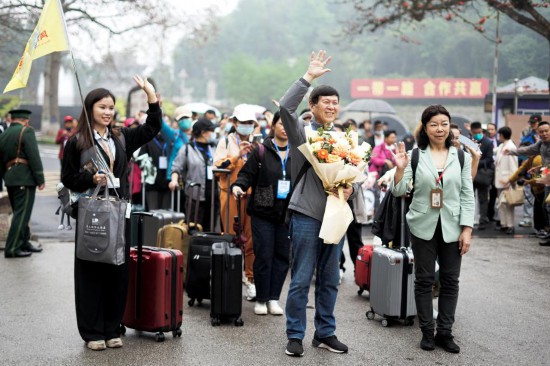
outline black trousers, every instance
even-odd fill
[[[477,190],[478,197],[479,211],[479,224],[484,224],[489,222],[488,214],[489,202],[489,194],[490,186],[486,186],[480,185],[474,183],[474,189]]]
[[[16,250],[25,249],[30,239],[30,235],[29,222],[31,217],[36,191],[36,186],[7,186],[8,196],[13,213],[12,222],[6,239],[5,256],[13,255]]]
[[[445,243],[442,234],[441,224],[439,220],[434,236],[431,240],[425,240],[418,238],[411,234],[412,247],[415,260],[415,298],[421,331],[434,332],[432,289],[435,278],[435,263],[437,258],[440,266],[439,273],[441,287],[438,302],[437,333],[442,334],[451,334],[454,322],[459,290],[459,280],[461,264],[461,257],[457,242]]]
[[[357,255],[359,250],[363,246],[362,237],[362,224],[358,223],[354,220],[347,229],[346,234],[349,250],[350,258],[353,263],[355,269]]]
[[[85,342],[116,338],[120,336],[119,330],[125,308],[128,289],[128,277],[129,273],[128,266],[130,247],[129,243],[130,233],[130,220],[126,220],[126,262],[122,265],[118,266],[81,260],[75,257],[74,273],[75,277],[75,296],[77,323],[78,329],[82,338]]]
[[[497,188],[493,185],[491,185],[489,192],[489,196],[487,214],[489,220],[493,220],[496,212],[495,211],[497,195]]]
[[[533,194],[534,200],[533,207],[533,225],[535,230],[543,230],[549,226],[548,218],[548,214],[546,208],[545,197],[545,193]]]

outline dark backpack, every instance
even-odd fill
[[[404,220],[407,213],[414,194],[414,188],[407,197],[395,197],[391,192],[387,192],[375,214],[371,231],[374,235],[380,237],[383,244],[387,245],[388,243],[393,242],[393,247],[396,248],[408,246],[408,240],[410,236],[408,225],[405,225],[405,240],[407,243],[401,243],[401,220]],[[415,182],[417,168],[419,160],[419,153],[418,148],[413,148],[411,155],[411,165],[413,182]],[[464,164],[464,151],[459,149],[458,154],[459,161],[462,171]],[[401,201],[405,200],[404,211],[401,215]]]

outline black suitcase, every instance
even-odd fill
[[[241,249],[235,247],[229,241],[213,243],[212,248],[211,311],[211,322],[212,326],[220,325],[223,320],[233,320],[234,326],[242,326],[244,323],[241,317],[242,309],[242,270],[243,258]]]
[[[203,299],[210,299],[211,258],[212,246],[214,243],[226,241],[231,242],[234,237],[230,234],[209,232],[205,233],[198,230],[191,231],[192,235],[190,239],[185,284],[185,289],[189,298],[188,305],[193,306],[196,302],[200,305]],[[187,213],[188,221],[190,221],[192,202],[191,198],[188,203]],[[200,189],[200,184],[196,183],[192,183],[189,189]],[[195,200],[196,204],[195,211],[195,223],[197,220],[198,204],[198,200]],[[213,191],[215,188],[215,180],[212,181]],[[225,172],[230,172],[227,170],[219,170]],[[211,223],[215,220],[212,216]],[[211,204],[214,205],[214,199]]]
[[[210,299],[210,280],[212,244],[223,241],[230,241],[234,238],[231,234],[208,233],[198,232],[191,237],[189,247],[185,285],[185,289],[189,298],[188,305],[193,306],[196,300],[200,305],[203,299]]]

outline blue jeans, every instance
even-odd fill
[[[290,243],[288,236],[288,230],[284,222],[280,223],[274,223],[256,216],[251,216],[254,253],[255,257],[253,269],[254,269],[254,281],[256,288],[256,301],[261,302],[266,302],[270,300],[279,300],[283,285],[287,275],[289,267]]]
[[[336,326],[335,322],[334,311],[339,285],[339,263],[344,241],[343,237],[338,245],[326,244],[319,237],[321,222],[310,217],[294,212],[290,224],[290,231],[292,252],[291,271],[291,279],[286,306],[287,328],[286,332],[288,338],[304,339],[306,324],[306,308],[310,286],[314,270],[316,270],[315,297],[315,314],[314,323],[316,331],[318,337],[323,338],[334,335]]]

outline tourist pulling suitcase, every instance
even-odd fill
[[[242,309],[242,285],[243,245],[245,241],[242,237],[242,232],[240,224],[241,201],[239,196],[237,199],[237,209],[238,215],[234,219],[234,229],[236,234],[232,242],[225,241],[212,244],[212,267],[211,290],[211,324],[214,326],[220,325],[223,320],[233,320],[235,326],[242,326],[244,323],[241,317]]]
[[[382,324],[386,328],[391,320],[403,320],[406,325],[413,325],[416,314],[416,309],[414,293],[414,255],[408,244],[410,240],[405,237],[405,199],[400,197],[400,215],[401,219],[400,228],[400,243],[406,244],[400,248],[392,249],[385,247],[376,247],[373,252],[372,257],[372,262],[370,292],[370,302],[371,310],[367,311],[366,315],[369,320],[375,319],[375,313],[383,317]]]
[[[152,213],[138,212],[132,214],[138,227],[138,236],[136,244],[138,248],[131,248],[129,263],[129,282],[126,306],[121,328],[121,334],[125,334],[126,327],[142,331],[155,332],[155,339],[160,342],[164,341],[164,332],[171,331],[174,337],[181,337],[181,331],[183,307],[183,256],[181,251],[143,246],[143,226],[145,222],[144,218]]]
[[[375,246],[367,244],[360,248],[358,252],[356,260],[355,275],[355,283],[359,286],[358,295],[362,295],[363,291],[370,291],[371,275],[372,254]]]

